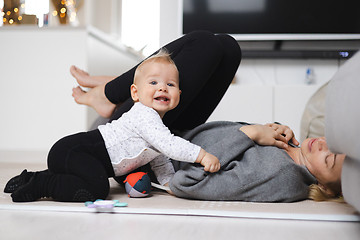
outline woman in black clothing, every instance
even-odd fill
[[[193,32],[169,44],[166,48],[174,53],[173,58],[178,67],[180,74],[180,86],[183,92],[181,98],[180,105],[165,116],[164,121],[170,129],[183,131],[193,129],[198,126],[198,130],[210,125],[202,125],[210,115],[225,93],[234,75],[240,60],[240,50],[237,43],[231,37],[224,35],[216,35],[206,32]],[[289,150],[291,158],[299,165],[305,165],[310,168],[312,173],[323,186],[320,190],[319,184],[313,184],[309,196],[314,199],[329,198],[341,194],[340,172],[344,155],[336,155],[328,151],[325,139],[307,139],[303,145],[303,150],[312,149],[311,156],[306,157],[307,161],[298,162],[298,148],[296,154],[293,153],[295,148],[287,147],[286,143],[290,140],[296,145],[300,144],[295,140],[292,130],[285,126],[276,124],[271,124],[267,126],[260,126],[262,135],[258,141],[253,140],[259,145],[270,145]],[[93,88],[94,92],[101,88],[106,90],[95,95],[104,102],[108,101],[110,111],[102,116],[116,118],[129,108],[126,104],[126,93],[120,91],[127,90],[126,80],[122,81],[124,77],[132,78],[133,70],[130,71],[104,86],[112,78],[102,77],[90,77],[85,73],[73,67],[72,72],[79,82]],[[74,95],[77,102],[81,96],[88,101],[80,102],[92,106],[101,113],[106,107],[95,105],[102,102],[95,99],[89,102],[92,92],[86,93],[75,89]],[[219,135],[201,138],[197,144],[205,146],[219,138],[229,139],[230,134],[224,132],[224,136]],[[213,178],[229,179],[224,169],[217,174],[213,174]],[[117,111],[112,115],[115,105],[120,102],[125,102]],[[229,154],[229,151],[223,151],[222,146],[217,144],[221,152]],[[196,179],[189,175],[188,179],[181,177],[184,181]],[[213,126],[203,132],[217,130]],[[339,167],[334,172],[335,161]],[[211,184],[206,186],[211,188],[217,185]],[[187,187],[192,188],[191,184],[185,183]],[[187,195],[192,192],[185,190]],[[231,145],[225,144],[225,149]],[[194,184],[200,186],[199,181]],[[322,154],[326,153],[326,159]],[[286,135],[283,139],[281,134]]]
[[[181,131],[193,128],[205,122],[216,107],[225,93],[233,79],[240,63],[241,57],[241,51],[237,42],[231,37],[227,35],[215,35],[209,32],[203,31],[195,31],[184,36],[164,46],[168,50],[180,73],[180,88],[182,92],[180,104],[173,110],[167,113],[163,120],[165,125],[172,130],[177,130]],[[136,66],[127,72],[116,78],[107,76],[99,77],[92,77],[73,66],[70,71],[78,81],[81,86],[93,88],[88,92],[83,92],[79,87],[72,90],[76,102],[93,107],[100,115],[111,120],[119,118],[122,114],[130,109],[133,104],[130,94],[130,86],[132,83]]]
[[[171,130],[183,132],[198,126],[206,131],[215,129],[206,124],[202,125],[210,115],[222,98],[231,82],[239,65],[241,54],[239,46],[234,39],[226,35],[215,35],[208,32],[200,31],[186,35],[165,46],[172,53],[172,57],[180,73],[180,85],[182,92],[180,105],[165,115],[164,122]],[[99,139],[99,135],[94,132],[91,141],[81,144],[86,146],[89,152],[95,151],[100,154],[95,157],[101,160],[90,159],[86,157],[72,161],[53,162],[52,158],[59,157],[59,153],[51,151],[49,155],[48,165],[49,169],[44,172],[32,173],[25,172],[9,181],[6,190],[15,194],[19,189],[33,179],[43,178],[44,185],[36,189],[30,189],[29,194],[35,192],[36,196],[31,196],[26,192],[21,195],[19,200],[25,201],[33,199],[39,196],[50,196],[57,200],[64,201],[84,201],[107,197],[109,190],[108,178],[114,175],[110,162],[105,156],[106,150]],[[109,77],[93,77],[72,66],[71,71],[81,86],[93,88],[86,93],[79,88],[74,88],[73,95],[78,103],[92,106],[101,116],[116,119],[131,108],[132,102],[130,95],[130,87],[136,67],[117,78]],[[303,146],[304,153],[300,159],[299,150],[291,148],[287,155],[283,152],[286,158],[300,165],[305,165],[318,181],[325,184],[321,191],[325,191],[327,199],[341,194],[340,171],[344,157],[333,154],[327,149],[325,139],[308,139]],[[267,126],[249,125],[241,130],[246,136],[242,135],[248,142],[256,147],[262,145],[268,145],[287,149],[286,143],[291,140],[297,145],[292,131],[284,125],[271,124]],[[230,153],[226,149],[237,150],[230,146],[239,143],[233,141],[224,148],[215,137],[206,137],[198,135],[203,144],[208,145],[215,142],[220,154],[219,159],[224,160],[223,155]],[[55,175],[58,173],[63,176],[68,174],[68,182],[80,184],[72,184],[59,190],[57,195],[52,194],[53,185],[62,186],[61,179],[53,178],[51,174]],[[212,174],[213,178],[222,178],[219,183],[226,183],[223,179],[234,176],[227,173],[228,168],[223,170],[216,174]],[[223,135],[216,133],[215,136],[222,137],[227,141],[231,140],[226,130]],[[83,186],[80,181],[71,180],[75,174],[83,180]],[[231,161],[230,170],[236,169],[232,167],[241,161]],[[294,199],[281,197],[280,201],[289,201]],[[197,180],[192,175],[184,180]],[[257,168],[263,168],[262,164],[255,164]],[[260,201],[274,201],[269,198]],[[206,187],[213,188],[214,184],[210,184]],[[192,196],[201,199],[206,197],[200,196]],[[200,176],[208,176],[203,171]],[[271,195],[273,189],[267,189]],[[234,181],[235,187],[240,183]],[[184,190],[187,195],[192,192]],[[240,167],[241,175],[244,170]],[[75,143],[81,141],[74,139]],[[65,153],[63,159],[68,157]],[[296,150],[298,154],[292,154]],[[191,186],[185,182],[185,186]],[[317,187],[314,191],[319,192]],[[51,178],[46,180],[45,176]]]

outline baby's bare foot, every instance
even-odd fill
[[[111,116],[115,109],[116,105],[110,102],[106,97],[104,93],[104,89],[105,85],[101,85],[91,89],[87,92],[83,91],[79,86],[75,88],[73,88],[73,92],[72,95],[77,103],[80,104],[89,106],[95,109],[96,112],[101,116],[105,118],[109,118]]]
[[[116,77],[110,76],[91,76],[86,72],[80,69],[73,65],[73,66],[70,67],[70,72],[75,79],[76,79],[80,86],[81,86],[89,88],[93,88],[100,85],[104,84],[114,79]]]

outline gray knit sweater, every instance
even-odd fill
[[[302,200],[307,198],[308,186],[316,182],[316,180],[306,167],[296,164],[292,159],[284,150],[271,146],[261,146],[256,144],[241,131],[238,129],[244,124],[231,122],[212,122],[201,125],[185,134],[183,137],[200,146],[210,153],[219,158],[221,165],[221,169],[215,173],[211,173],[205,172],[200,164],[173,162],[176,172],[170,183],[170,189],[176,196],[184,198],[206,200],[233,200],[257,202],[292,202]]]

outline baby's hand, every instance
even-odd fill
[[[200,164],[204,166],[204,170],[213,173],[219,171],[220,167],[220,163],[217,157],[211,154],[206,152],[205,156],[203,158],[200,163]]]
[[[201,149],[201,150],[197,159],[196,162],[202,164],[200,165],[204,166],[204,170],[210,172],[217,172],[220,168],[220,163],[217,157],[211,154],[206,152],[205,150]]]

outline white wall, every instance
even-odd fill
[[[86,26],[90,25],[95,27],[108,34],[120,34],[121,12],[121,0],[100,0],[102,1],[94,0],[85,0],[82,7],[79,11],[79,20],[82,26]]]
[[[160,45],[162,46],[181,36],[182,34],[182,24],[181,26],[182,19],[182,0],[160,0]]]

